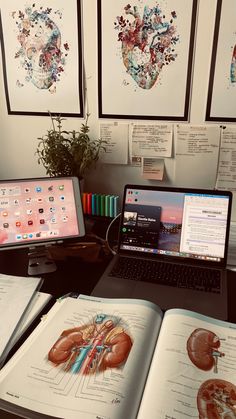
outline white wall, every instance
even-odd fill
[[[50,121],[48,117],[8,115],[6,105],[2,70],[0,73],[0,126],[1,130],[0,139],[0,178],[6,179],[8,178],[29,177],[45,175],[45,169],[37,164],[37,159],[35,155],[35,151],[37,144],[37,138],[45,133],[50,126]],[[199,0],[199,5],[197,26],[196,49],[195,55],[191,107],[190,122],[194,124],[200,124],[204,123],[206,105],[208,82],[216,7],[216,0]],[[89,110],[91,114],[89,122],[92,136],[99,137],[98,103],[97,96],[97,35],[96,0],[85,0],[83,6],[84,28],[84,54]],[[88,191],[121,194],[125,183],[149,183],[140,177],[140,169],[122,165],[98,165],[86,179],[85,187]],[[166,174],[165,183],[174,185],[174,159],[166,159]],[[69,118],[65,123],[65,127],[78,129],[82,120],[75,118]]]

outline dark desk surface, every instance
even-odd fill
[[[69,292],[73,291],[89,295],[107,265],[109,258],[105,258],[98,262],[87,262],[79,257],[67,257],[67,259],[63,261],[56,261],[57,269],[55,272],[39,275],[43,277],[44,281],[40,291],[46,292],[51,294],[56,298],[57,298]],[[4,274],[20,276],[28,276],[27,269],[28,271],[28,254],[26,249],[16,250],[0,252],[0,272]]]
[[[106,267],[110,259],[109,257],[104,257],[104,259],[94,262],[87,262],[79,257],[69,257],[63,261],[56,261],[57,270],[54,272],[42,275],[44,282],[40,290],[51,294],[56,298],[73,291],[88,295],[90,294]],[[0,272],[3,273],[12,275],[27,276],[28,260],[27,250],[22,249],[17,251],[8,251],[0,252]],[[228,271],[228,321],[236,323],[236,306],[235,302],[236,290],[236,272],[232,271]]]
[[[56,298],[71,291],[78,292],[84,294],[90,294],[96,283],[102,274],[109,261],[109,257],[94,263],[84,261],[84,260],[78,257],[69,257],[64,261],[57,261],[57,271],[43,275],[44,281],[41,291],[47,292],[51,294]],[[19,251],[8,251],[0,252],[0,272],[6,274],[27,276],[28,260],[28,256],[26,248]],[[232,322],[236,323],[236,306],[235,302],[236,288],[236,272],[228,271],[228,287],[229,309],[228,320]],[[0,410],[0,417],[6,419],[16,419],[15,415]]]

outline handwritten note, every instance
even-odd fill
[[[163,180],[164,170],[164,159],[148,158],[143,158],[142,173],[142,177],[145,179],[154,180],[158,180],[162,181]]]
[[[220,135],[220,127],[216,126],[210,126],[206,125],[202,126],[180,124],[175,127],[176,150],[175,167],[175,179],[176,185],[182,186],[201,187],[214,187],[216,178],[219,151]]]
[[[228,126],[223,128],[221,134],[221,142],[219,162],[217,177],[216,186],[219,189],[229,190],[235,192],[236,192],[236,126]]]
[[[155,124],[131,124],[129,132],[131,148],[131,152],[132,156],[149,157],[171,157],[172,151],[172,138],[173,134],[172,129],[172,125],[168,124],[159,125]]]
[[[118,124],[117,122],[112,124],[110,123],[105,124],[105,123],[100,124],[100,138],[107,141],[106,148],[106,152],[102,152],[100,157],[100,161],[104,163],[111,164],[128,164],[128,124]]]

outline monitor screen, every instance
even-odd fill
[[[78,179],[74,177],[52,178],[42,178],[21,179],[13,180],[0,180],[0,250],[11,248],[36,246],[48,243],[61,243],[67,240],[72,240],[84,235],[85,231],[79,184]]]

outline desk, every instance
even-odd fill
[[[107,265],[109,258],[106,258],[100,262],[90,263],[84,261],[79,258],[72,257],[64,261],[57,262],[58,269],[55,272],[44,275],[44,282],[41,289],[42,291],[51,293],[56,298],[70,291],[74,291],[86,294],[90,294],[97,281],[102,274]],[[3,273],[15,275],[27,275],[28,257],[27,250],[23,249],[19,251],[8,251],[0,252],[0,271]],[[228,272],[229,298],[229,321],[236,323],[236,305],[234,300],[236,295],[236,272],[230,271]],[[6,419],[16,419],[15,415],[0,410],[0,417]]]
[[[51,294],[56,298],[72,291],[88,295],[91,293],[101,275],[104,271],[110,259],[109,256],[98,262],[86,262],[82,259],[78,257],[69,257],[64,261],[57,261],[57,270],[54,272],[42,275],[44,282],[40,290]],[[0,252],[0,272],[3,273],[13,275],[27,276],[28,259],[27,250],[22,249],[17,251],[8,251]],[[228,271],[228,321],[236,323],[236,305],[235,301],[236,297],[236,271]]]

